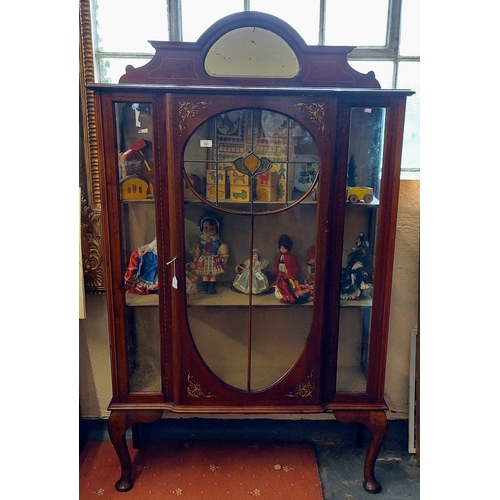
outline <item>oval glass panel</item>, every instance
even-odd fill
[[[300,124],[285,115],[266,110],[240,109],[215,116],[200,126],[189,140],[184,155],[185,201],[184,208],[188,322],[193,340],[203,361],[216,376],[231,387],[246,392],[262,391],[278,383],[295,364],[304,348],[312,322],[314,287],[314,248],[316,240],[316,206],[315,195],[319,166],[317,149],[312,137]]]

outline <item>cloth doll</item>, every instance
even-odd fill
[[[229,256],[228,251],[228,246],[220,240],[220,223],[214,215],[206,214],[199,220],[199,227],[201,232],[199,240],[195,244],[193,252],[193,261],[196,265],[196,274],[202,277],[202,292],[212,294],[218,293],[215,288],[218,275],[225,272],[225,265]]]
[[[346,267],[342,269],[341,278],[341,299],[345,299],[350,300],[368,298],[372,296],[373,280],[373,265],[372,256],[369,243],[365,238],[364,232],[360,232],[357,237],[355,246],[352,252],[348,255]]]
[[[297,259],[291,252],[293,245],[291,238],[287,235],[283,235],[279,238],[278,245],[279,251],[275,258],[274,269],[276,274],[275,287],[275,294],[277,298],[283,302],[291,304],[297,303],[298,304],[306,302],[310,297],[310,290],[303,285],[299,285],[298,280],[298,276],[299,268]]]
[[[252,255],[252,262],[248,258],[243,264],[239,264],[235,269],[238,274],[236,276],[233,281],[231,288],[235,291],[241,292],[247,294],[250,292],[250,286],[254,295],[264,293],[269,290],[269,284],[267,276],[261,271],[268,266],[269,261],[261,258],[259,250],[254,247]],[[250,277],[252,283],[250,284]]]
[[[125,291],[143,295],[158,291],[158,269],[157,246],[156,236],[151,242],[140,247],[131,254],[126,272],[124,277],[125,285]]]
[[[315,256],[316,250],[314,245],[309,248],[306,254],[307,270],[307,277],[305,281],[306,285],[314,286],[315,282]]]

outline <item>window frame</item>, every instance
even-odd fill
[[[402,0],[389,0],[386,40],[386,45],[379,47],[375,46],[365,47],[361,46],[354,49],[349,55],[349,60],[378,61],[389,61],[394,63],[392,88],[396,88],[399,62],[404,61],[420,62],[420,56],[400,56],[399,49],[401,22]],[[167,18],[169,38],[170,41],[182,41],[182,0],[165,0],[167,4],[168,20]],[[155,54],[153,49],[149,52],[110,52],[98,50],[98,44],[94,43],[94,64],[97,81],[101,81],[100,74],[100,61],[106,59],[139,59],[150,58]],[[324,45],[325,35],[325,17],[327,0],[320,0],[320,9],[318,39],[318,45]],[[94,41],[98,39],[98,27],[95,12],[97,0],[91,0],[92,22],[92,36]],[[242,0],[243,11],[251,10],[251,0]]]

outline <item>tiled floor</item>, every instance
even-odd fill
[[[375,466],[375,476],[382,485],[382,490],[377,496],[365,492],[362,485],[364,460],[370,432],[365,431],[363,449],[356,447],[356,425],[342,423],[335,421],[316,420],[230,419],[209,419],[193,418],[173,419],[169,418],[150,424],[140,425],[140,438],[145,441],[178,440],[219,440],[309,442],[314,443],[323,490],[324,500],[359,500],[366,499],[389,500],[420,499],[420,484],[419,463],[413,454],[408,453],[408,422],[404,420],[390,420],[387,433]],[[84,437],[90,441],[108,440],[105,420],[85,420],[84,425]]]

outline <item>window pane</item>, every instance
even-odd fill
[[[420,55],[420,19],[419,0],[402,0],[401,34],[400,41],[400,55],[407,56],[416,56]]]
[[[168,40],[167,0],[144,0],[140,2],[133,0],[95,0],[96,6],[96,15],[98,38],[95,49],[102,52],[142,52],[154,54],[154,50],[147,40]]]
[[[377,80],[383,89],[388,89],[393,88],[392,82],[393,80],[394,63],[390,61],[383,61],[349,60],[350,66],[360,73],[366,74],[370,71],[374,71]]]
[[[238,12],[243,11],[244,7],[244,0],[238,0],[229,1],[225,0],[212,0],[209,2],[200,2],[200,0],[182,0],[182,36],[184,42],[194,42],[213,24],[220,19],[228,15]]]
[[[387,21],[388,17],[388,0],[351,0],[347,2],[340,0],[334,0],[326,3],[325,29],[325,45],[377,46],[386,46]]]
[[[318,45],[319,39],[319,15],[320,9],[319,4],[319,0],[310,0],[306,2],[294,0],[275,0],[271,1],[267,0],[250,0],[250,10],[263,12],[278,17],[292,26],[309,45]]]
[[[419,76],[420,62],[401,62],[399,66],[397,88],[406,89],[411,89],[417,93],[407,99],[406,115],[403,142],[402,167],[402,171],[419,171],[420,167],[420,99],[419,91],[420,87]]]
[[[121,58],[101,58],[98,69],[99,73],[96,78],[99,83],[118,83],[121,76],[125,74],[125,69],[127,65],[131,65],[136,68],[143,66],[151,59],[141,59],[133,58],[135,59]]]

